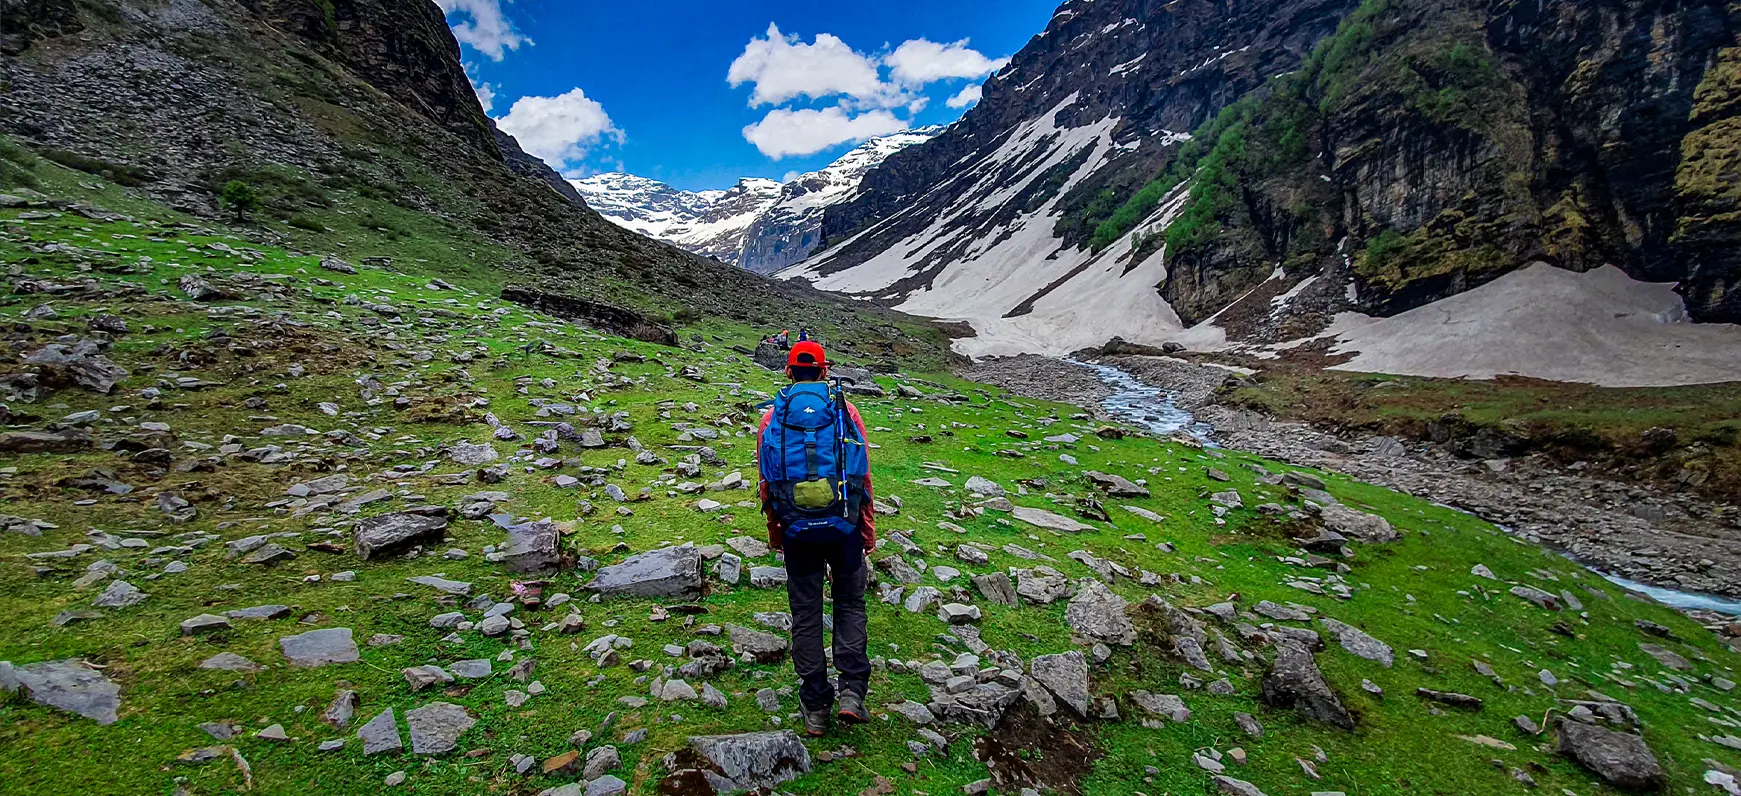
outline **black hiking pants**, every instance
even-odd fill
[[[870,672],[865,595],[868,573],[862,536],[855,533],[835,544],[806,544],[788,541],[784,546],[789,605],[793,620],[792,659],[801,682],[800,699],[807,711],[830,710],[837,693],[828,676],[828,662],[823,648],[823,611],[825,574],[831,570],[833,629],[833,660],[841,689],[863,696],[867,691]]]

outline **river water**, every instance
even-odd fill
[[[1070,363],[1094,372],[1098,379],[1113,390],[1112,394],[1102,399],[1099,406],[1112,417],[1161,436],[1169,435],[1182,430],[1207,445],[1213,445],[1211,437],[1212,429],[1208,424],[1196,420],[1191,413],[1176,406],[1167,390],[1142,383],[1129,373],[1112,366],[1066,359]]]
[[[1191,413],[1176,406],[1167,390],[1145,384],[1129,373],[1112,366],[1066,359],[1070,363],[1091,370],[1098,379],[1112,389],[1112,393],[1100,401],[1100,406],[1109,416],[1163,436],[1182,431],[1213,448],[1212,428],[1209,424],[1196,420]],[[1713,595],[1675,590],[1637,582],[1603,572],[1585,565],[1590,571],[1619,586],[1645,595],[1661,603],[1682,610],[1705,610],[1741,617],[1741,601]]]

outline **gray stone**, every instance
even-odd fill
[[[1560,611],[1559,597],[1542,590],[1526,586],[1515,586],[1509,590],[1511,594],[1548,610]]]
[[[329,706],[323,713],[320,720],[336,729],[343,730],[349,726],[359,705],[359,696],[354,690],[341,689],[336,694]]]
[[[223,615],[232,620],[270,620],[288,617],[291,612],[291,607],[283,605],[262,605],[248,608],[228,611]]]
[[[1640,791],[1660,790],[1666,783],[1666,776],[1657,759],[1640,736],[1563,719],[1558,722],[1558,753],[1570,758],[1616,788]]]
[[[1303,645],[1289,641],[1281,641],[1276,644],[1276,659],[1262,682],[1261,698],[1264,703],[1279,709],[1294,709],[1307,719],[1344,730],[1352,730],[1354,726],[1352,717],[1323,677],[1310,650]]]
[[[970,477],[965,484],[965,489],[970,493],[986,497],[1005,497],[1006,491],[1002,486],[991,480],[976,475]]]
[[[1069,533],[1080,533],[1096,531],[1095,527],[1061,515],[1045,510],[1015,505],[1011,515],[1016,519],[1046,529]]]
[[[467,596],[471,594],[472,583],[447,579],[436,576],[417,576],[408,578],[407,581],[432,588],[445,593],[460,596]]]
[[[500,561],[510,573],[531,573],[555,569],[560,563],[560,533],[554,523],[546,519],[514,525],[507,527],[507,541],[494,555],[494,560]]]
[[[1148,713],[1163,717],[1177,723],[1182,723],[1189,720],[1192,714],[1180,696],[1165,694],[1156,694],[1142,690],[1135,690],[1128,693],[1131,701]]]
[[[1086,657],[1079,651],[1073,650],[1065,653],[1036,656],[1031,663],[1031,673],[1034,679],[1043,685],[1061,701],[1070,707],[1080,716],[1086,718],[1089,714],[1089,678]]]
[[[1395,541],[1400,536],[1386,519],[1380,516],[1348,508],[1339,504],[1323,506],[1320,510],[1320,516],[1327,530],[1359,541],[1376,543]]]
[[[810,772],[812,767],[811,757],[797,735],[789,730],[745,733],[735,735],[693,736],[689,738],[689,745],[714,771],[729,781],[731,790],[769,789]]]
[[[474,467],[496,460],[498,455],[493,446],[487,443],[473,443],[462,441],[453,444],[448,451],[448,458],[452,461],[463,466]]]
[[[441,541],[449,524],[446,518],[400,512],[357,520],[354,536],[356,552],[363,561],[398,553],[416,545],[429,544]]]
[[[1250,782],[1222,775],[1214,775],[1213,782],[1219,792],[1231,796],[1265,796],[1264,792]]]
[[[613,775],[606,775],[587,783],[583,796],[622,796],[627,793],[627,782]]]
[[[475,724],[476,720],[465,708],[449,703],[437,701],[406,712],[406,718],[413,754],[434,755],[448,752],[456,748],[458,737]]]
[[[976,606],[960,603],[950,603],[939,606],[938,618],[947,624],[952,625],[968,624],[979,621],[982,616],[981,610]]]
[[[1050,567],[1040,566],[1031,570],[1021,569],[1016,570],[1016,590],[1019,596],[1037,604],[1049,604],[1068,595],[1070,582],[1068,578]]]
[[[456,661],[449,668],[455,677],[470,679],[479,679],[489,677],[492,673],[492,663],[488,658],[482,659],[471,659]]]
[[[602,745],[591,750],[586,753],[583,771],[583,778],[590,780],[596,779],[608,771],[621,766],[620,754],[614,745]]]
[[[120,687],[101,673],[87,666],[80,659],[64,659],[16,667],[0,663],[9,673],[0,679],[9,687],[5,690],[18,690],[36,703],[94,720],[100,725],[112,724],[118,720],[117,712],[120,706]]]
[[[1150,491],[1145,487],[1137,484],[1121,476],[1091,470],[1084,473],[1086,478],[1104,491],[1110,497],[1120,498],[1141,497],[1150,497]]]
[[[1347,651],[1359,657],[1380,663],[1388,668],[1393,665],[1394,655],[1391,647],[1357,628],[1334,619],[1325,617],[1320,620],[1326,629],[1338,642]]]
[[[244,672],[252,672],[259,671],[262,667],[250,660],[235,653],[226,651],[216,654],[199,664],[199,669]]]
[[[970,579],[978,591],[989,601],[1009,606],[1019,606],[1019,598],[1015,587],[1008,575],[1002,572],[997,572],[985,575],[973,575]]]
[[[1129,645],[1135,642],[1135,627],[1125,612],[1129,603],[1099,581],[1091,578],[1085,578],[1078,583],[1078,592],[1070,601],[1065,617],[1067,622],[1074,631],[1090,639],[1111,644]]]
[[[1639,649],[1652,657],[1662,665],[1670,669],[1680,671],[1692,671],[1694,667],[1686,658],[1673,651],[1656,644],[1639,643]]]
[[[701,556],[693,545],[686,544],[681,546],[664,548],[633,556],[618,564],[600,568],[588,587],[601,595],[612,596],[669,597],[689,600],[699,598],[702,590]]]
[[[419,691],[429,686],[449,683],[454,680],[454,676],[445,670],[438,666],[428,664],[401,669],[401,674],[410,686],[413,692]]]
[[[279,639],[284,655],[292,666],[300,668],[315,668],[337,663],[351,663],[361,659],[350,628],[327,628]]]
[[[727,626],[733,652],[739,654],[747,654],[760,663],[775,663],[783,658],[789,645],[786,640],[771,634],[733,624]]]
[[[396,752],[404,749],[393,708],[388,708],[358,729],[357,736],[363,743],[363,754],[370,755],[386,752]]]
[[[765,566],[756,566],[751,569],[749,576],[750,584],[758,588],[777,588],[784,587],[787,581],[787,572],[783,567]]]
[[[742,559],[735,553],[723,553],[720,557],[716,566],[716,574],[722,582],[732,585],[738,585],[742,575]]]
[[[232,628],[228,618],[209,614],[203,614],[184,620],[180,624],[181,634],[188,636],[224,631]]]
[[[109,583],[104,592],[95,598],[92,603],[93,607],[112,608],[123,608],[135,605],[147,599],[149,595],[123,580],[114,580]]]
[[[888,706],[890,711],[898,714],[919,725],[927,725],[935,722],[935,716],[925,705],[909,700]]]

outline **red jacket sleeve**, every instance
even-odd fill
[[[768,484],[760,478],[760,469],[758,460],[758,492],[762,512],[765,518],[769,545],[777,550],[783,549],[783,532],[776,518],[770,498]],[[761,441],[771,421],[772,413],[771,409],[763,414],[757,437],[757,446],[758,456],[761,449]]]
[[[867,551],[875,549],[876,540],[874,494],[871,475],[868,470],[863,483],[865,497],[860,516],[860,528],[864,538],[865,547]],[[868,434],[857,407],[848,401],[847,406],[849,415],[859,430],[862,439],[866,440],[868,447]]]

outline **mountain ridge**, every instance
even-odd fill
[[[684,191],[657,180],[619,172],[600,174],[572,181],[582,197],[605,218],[633,230],[689,251],[760,274],[771,274],[803,259],[822,243],[822,214],[828,206],[851,199],[863,177],[892,154],[940,134],[948,126],[938,125],[874,137],[853,148],[820,170],[800,174],[784,182],[744,176],[728,190]]]

